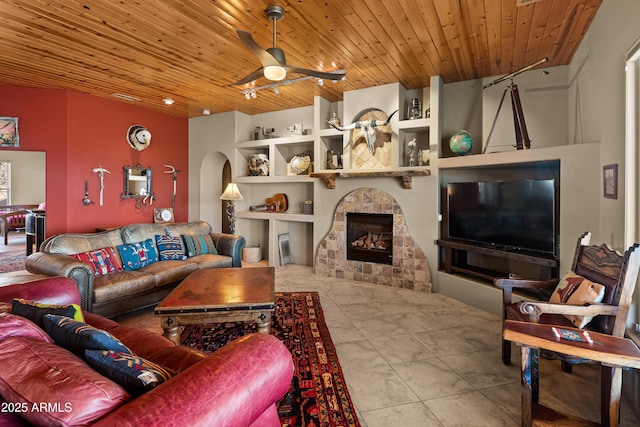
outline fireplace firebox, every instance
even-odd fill
[[[387,214],[363,213],[352,212],[348,212],[346,216],[347,218],[347,225],[346,229],[347,235],[347,260],[361,261],[392,265],[393,263],[393,214]]]

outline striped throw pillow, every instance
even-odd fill
[[[215,246],[213,239],[210,235],[183,235],[182,237],[185,245],[187,256],[190,257],[203,254],[218,254],[217,248]]]

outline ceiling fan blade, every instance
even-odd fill
[[[286,66],[286,69],[291,72],[296,73],[302,74],[314,77],[321,79],[330,80],[341,80],[345,78],[346,74],[344,70],[339,70],[331,72],[324,72],[315,70],[305,69],[297,67],[291,66]]]
[[[250,33],[242,30],[237,30],[238,36],[248,49],[252,51],[259,60],[263,67],[272,66],[278,66],[282,65],[266,50],[259,45],[255,41]]]
[[[234,86],[244,85],[257,79],[263,77],[263,67],[259,67],[258,69],[246,76],[240,80],[232,84]]]

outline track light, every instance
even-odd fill
[[[319,86],[323,86],[324,84],[324,83],[323,79],[318,79],[317,82]]]
[[[278,94],[280,93],[279,90],[278,86],[274,86],[273,90],[274,94]]]
[[[251,93],[251,98],[255,99],[257,98],[257,94],[255,90],[254,89]]]

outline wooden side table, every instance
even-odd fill
[[[633,341],[604,334],[590,332],[593,343],[573,341],[556,337],[551,325],[505,320],[503,331],[504,339],[514,342],[521,346],[522,368],[521,385],[522,397],[522,426],[532,426],[532,420],[539,414],[545,413],[548,419],[551,413],[558,417],[562,416],[534,401],[537,395],[538,373],[537,369],[532,369],[531,350],[543,349],[600,362],[602,366],[601,425],[614,427],[618,425],[622,380],[622,369],[632,367],[640,370],[640,351]],[[594,425],[585,421],[584,425]],[[561,328],[571,330],[573,328]]]

